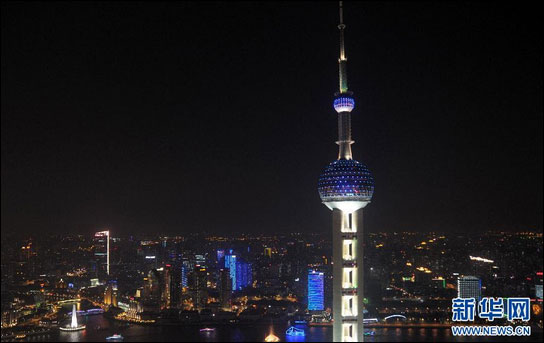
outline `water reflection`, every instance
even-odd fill
[[[114,334],[120,334],[124,336],[126,342],[141,342],[188,341],[219,342],[223,341],[242,342],[262,342],[270,330],[270,324],[261,324],[233,326],[216,326],[214,332],[202,333],[198,331],[203,327],[193,326],[145,326],[133,325],[128,327],[100,315],[82,316],[82,320],[87,326],[87,330],[76,332],[56,332],[48,335],[29,337],[26,341],[39,342],[106,342],[105,338]],[[428,342],[435,342],[439,341],[454,342],[468,341],[472,342],[483,341],[490,342],[494,340],[483,338],[457,338],[452,336],[449,328],[434,328],[430,329],[410,328],[374,328],[365,330],[365,332],[374,332],[374,335],[365,335],[364,340],[368,342],[401,342],[405,341]],[[305,337],[295,336],[286,336],[285,332],[290,325],[284,324],[273,324],[273,331],[282,341],[293,342],[332,342],[332,327],[314,327],[304,326]],[[542,342],[542,333],[534,333],[527,341]],[[517,341],[512,338],[501,338],[501,341]]]

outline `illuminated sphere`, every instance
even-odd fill
[[[338,95],[335,99],[333,103],[333,106],[335,110],[339,113],[344,112],[350,112],[354,109],[355,105],[355,102],[353,98],[348,96],[342,95]]]
[[[330,208],[338,208],[350,212],[366,206],[371,200],[374,190],[374,180],[372,175],[366,165],[355,160],[340,159],[329,164],[319,178],[318,185],[318,191],[322,202]]]

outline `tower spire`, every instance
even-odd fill
[[[347,73],[346,69],[347,59],[345,54],[344,31],[346,26],[343,19],[343,1],[339,1],[339,23],[338,28],[340,32],[340,51],[339,58],[338,63],[339,61],[339,93],[343,94],[348,92],[347,79]]]
[[[343,18],[343,2],[339,0],[339,17],[340,21],[338,27],[340,34],[340,52],[338,61],[339,65],[339,92],[335,93],[335,99],[333,105],[338,114],[338,141],[336,142],[339,146],[339,154],[338,159],[352,160],[352,155],[351,146],[354,142],[351,137],[351,112],[354,107],[354,100],[352,97],[352,92],[348,91],[347,80],[347,73],[346,68],[347,60],[345,52],[344,37],[345,24]]]

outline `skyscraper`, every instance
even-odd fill
[[[180,263],[176,262],[172,266],[170,282],[171,283],[170,288],[170,306],[173,308],[179,308],[181,304],[182,284],[182,268]]]
[[[118,293],[117,282],[112,280],[109,280],[107,284],[105,289],[104,296],[104,304],[106,305],[118,307],[118,303],[117,299]]]
[[[144,304],[147,310],[153,309],[152,311],[160,312],[161,304],[162,280],[162,270],[156,269],[152,269],[144,279],[143,294],[143,298]]]
[[[320,311],[324,310],[324,273],[311,269],[308,272],[308,311]]]
[[[162,268],[160,268],[162,272],[161,297],[161,309],[171,308],[171,289],[172,281],[171,283],[172,275],[172,267],[169,263]]]
[[[102,271],[106,271],[105,272],[108,277],[110,274],[110,231],[101,231],[95,233],[93,241],[94,249],[94,255],[96,260],[97,266],[97,272],[98,276],[102,276]]]
[[[161,307],[170,309],[171,308],[178,308],[181,302],[181,298],[182,274],[181,266],[176,262],[173,264],[166,264],[162,271],[162,280],[161,303]]]
[[[218,249],[216,253],[217,255],[217,262],[220,266],[222,262],[223,264],[224,262],[225,254],[225,250],[223,249]]]
[[[192,291],[193,295],[193,304],[195,309],[199,310],[205,308],[207,305],[208,298],[207,285],[207,275],[208,273],[206,268],[201,266],[197,265],[193,273],[193,287]]]
[[[184,287],[185,288],[189,286],[189,277],[188,279],[189,274],[194,268],[194,264],[190,263],[192,262],[185,258],[182,261],[181,273],[182,287]]]
[[[318,189],[321,200],[333,213],[333,340],[345,342],[352,341],[363,341],[363,268],[362,237],[363,209],[371,200],[374,189],[374,180],[366,165],[353,159],[351,146],[354,142],[351,137],[351,112],[354,108],[355,103],[352,92],[348,91],[346,66],[347,62],[344,43],[343,5],[341,0],[339,5],[340,22],[338,26],[340,37],[339,72],[339,91],[335,95],[333,106],[338,114],[338,140],[339,150],[338,159],[329,164],[321,175],[318,182]]]
[[[474,276],[463,276],[458,278],[457,282],[458,292],[458,298],[474,298],[478,301],[481,296],[481,279]]]
[[[230,273],[229,269],[220,269],[219,273],[220,279],[220,301],[222,309],[226,309],[231,310],[232,287],[232,283],[230,277]]]
[[[253,281],[252,276],[253,276],[252,271],[252,266],[251,264],[241,260],[237,261],[235,266],[236,270],[235,275],[236,273],[235,286],[236,286],[234,290],[241,290],[251,285]]]
[[[237,286],[236,279],[236,265],[237,259],[236,255],[232,255],[232,250],[229,254],[225,255],[225,268],[228,268],[230,272],[230,276],[232,284],[232,290],[236,290],[236,284]]]
[[[235,254],[234,255],[231,249],[230,252],[224,256],[224,267],[229,270],[232,283],[232,290],[234,291],[241,290],[246,287],[250,286],[253,282],[253,278],[252,267],[251,263],[245,261]]]

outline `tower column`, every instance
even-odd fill
[[[364,337],[363,330],[363,241],[362,230],[363,208],[350,213],[337,208],[333,210],[333,230],[332,234],[333,250],[332,260],[333,264],[333,342],[348,342],[357,341],[362,342]]]
[[[363,293],[364,285],[364,262],[363,258],[364,254],[363,241],[363,209],[359,209],[353,213],[354,222],[357,228],[357,235],[358,235],[356,251],[357,251],[356,259],[357,267],[357,278],[358,282],[357,289],[357,306],[359,315],[357,317],[357,328],[358,326],[357,338],[358,342],[364,342],[364,328],[363,324],[364,316],[363,310],[364,306],[364,291]]]
[[[332,239],[333,245],[332,249],[333,275],[333,332],[333,342],[342,342],[342,279],[343,275],[342,260],[342,248],[343,242],[341,229],[343,221],[343,212],[338,209],[333,209],[333,225]]]
[[[338,159],[352,159],[352,155],[351,146],[354,142],[351,138],[351,113],[347,111],[342,112],[338,113],[338,134],[339,140],[336,142],[339,146],[339,154]]]

